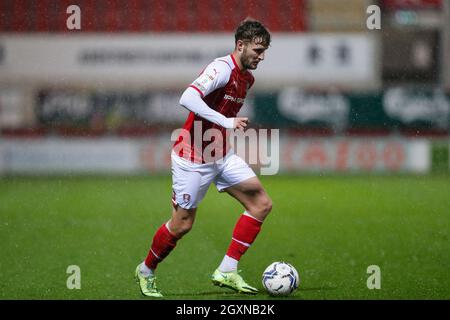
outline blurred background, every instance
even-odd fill
[[[248,116],[253,128],[280,129],[280,173],[260,178],[275,206],[257,241],[240,265],[248,279],[262,290],[261,273],[273,261],[288,261],[298,269],[301,279],[300,289],[289,297],[295,299],[450,299],[449,185],[450,71],[450,0],[284,0],[216,1],[170,0],[0,0],[0,299],[56,298],[135,299],[141,296],[132,276],[137,264],[145,258],[154,231],[168,219],[171,209],[170,151],[172,130],[181,127],[189,113],[177,103],[183,91],[212,59],[231,53],[234,47],[234,29],[246,16],[261,20],[272,32],[272,44],[254,75],[257,81],[247,97],[240,114]],[[201,205],[195,227],[158,269],[158,283],[167,298],[179,299],[250,299],[213,288],[208,279],[227,248],[236,218],[243,211],[239,203],[211,188]],[[382,290],[368,290],[367,266],[378,265],[382,273]],[[81,290],[70,290],[67,270],[72,265],[81,267]],[[260,293],[256,299],[271,298]],[[29,265],[31,272],[22,272]]]
[[[273,41],[265,60],[255,72],[256,82],[240,114],[249,116],[253,127],[280,129],[281,172],[400,172],[423,173],[449,170],[448,155],[450,116],[450,17],[448,0],[349,0],[225,1],[156,0],[106,1],[2,0],[0,7],[0,175],[85,173],[130,174],[169,173],[170,131],[183,125],[187,112],[177,104],[184,89],[213,58],[231,53],[234,46],[234,29],[246,16],[261,20],[273,33]],[[375,4],[381,9],[378,21],[368,8]]]

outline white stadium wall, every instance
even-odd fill
[[[0,35],[0,44],[3,54],[3,58],[0,64],[0,83],[38,82],[59,85],[65,84],[85,86],[145,86],[151,88],[165,88],[184,87],[213,59],[230,53],[234,47],[234,34],[188,34],[110,35]],[[308,34],[274,33],[270,49],[266,53],[265,60],[254,73],[257,77],[255,89],[279,89],[286,85],[297,86],[335,85],[344,88],[377,89],[380,85],[380,74],[378,64],[378,40],[375,35],[358,33],[332,34]]]

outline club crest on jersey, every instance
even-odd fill
[[[183,194],[183,201],[185,202],[189,202],[191,198],[191,195],[189,194]]]

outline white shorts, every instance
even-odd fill
[[[252,177],[256,176],[254,172],[244,160],[235,154],[231,149],[224,158],[216,162],[202,164],[194,163],[178,156],[172,151],[171,157],[172,165],[172,184],[173,194],[172,201],[174,206],[178,205],[185,209],[196,208],[205,195],[211,183],[214,182],[219,192],[229,187],[237,184]]]

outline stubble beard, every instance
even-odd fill
[[[241,63],[244,68],[247,69],[253,70],[257,68],[257,66],[253,66],[251,57],[247,56],[246,51],[247,51],[245,48],[243,54],[241,58]]]

